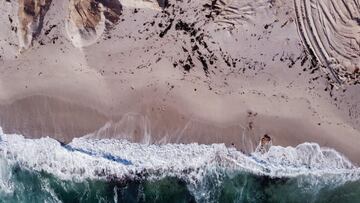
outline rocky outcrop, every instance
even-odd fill
[[[107,26],[111,26],[111,25],[116,23],[119,21],[122,10],[122,7],[119,1],[117,0],[97,0],[97,2],[102,4],[104,7],[104,15],[107,21]]]
[[[19,33],[18,32],[19,38],[20,46],[20,50],[28,48],[31,45],[32,41],[41,31],[43,24],[44,17],[50,6],[52,0],[19,0],[19,6],[18,13],[19,23],[18,27]]]
[[[157,0],[158,4],[161,8],[165,8],[169,5],[169,1],[167,0]]]
[[[259,144],[255,151],[255,152],[263,154],[267,152],[270,148],[272,144],[272,140],[270,136],[266,134],[261,138],[261,139]]]
[[[69,5],[69,18],[67,22],[67,32],[69,37],[75,46],[80,47],[86,46],[91,44],[95,42],[102,34],[105,30],[118,21],[121,14],[122,7],[118,0],[70,0]]]
[[[69,16],[72,21],[77,27],[85,32],[94,32],[96,27],[99,23],[101,19],[101,7],[98,3],[94,1],[84,0],[74,0],[70,2],[69,9]]]
[[[123,1],[115,0],[69,0],[68,9],[68,17],[66,20],[66,31],[73,44],[78,47],[84,47],[92,44],[102,35],[105,30],[109,29],[119,21],[123,5],[128,7],[158,9],[160,10],[168,6],[168,0],[121,0]],[[44,18],[51,5],[52,0],[19,0],[19,8],[18,12],[19,20],[19,26],[18,24],[20,45],[21,51],[30,47],[34,38],[41,33]]]

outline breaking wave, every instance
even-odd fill
[[[63,144],[51,138],[27,139],[20,135],[6,135],[0,129],[0,202],[26,202],[30,201],[65,202],[71,201],[90,202],[191,202],[260,202],[264,200],[300,202],[305,200],[322,201],[327,198],[333,198],[332,194],[341,194],[343,198],[360,199],[360,169],[343,156],[334,150],[320,147],[317,143],[306,143],[293,147],[272,146],[265,154],[256,153],[244,154],[234,148],[228,148],[223,144],[204,145],[196,144],[179,144],[149,145],[133,143],[123,140],[78,138],[67,144]],[[30,195],[29,188],[37,195]]]

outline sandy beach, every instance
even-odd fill
[[[0,1],[0,125],[6,133],[18,133],[30,138],[52,137],[62,142],[69,142],[76,137],[86,136],[96,138],[117,138],[143,143],[223,143],[248,153],[254,151],[263,135],[268,133],[274,145],[293,146],[306,142],[315,142],[324,147],[334,148],[356,164],[360,164],[360,90],[358,73],[359,67],[359,25],[354,24],[342,36],[353,38],[351,49],[336,41],[340,37],[334,37],[338,49],[353,53],[351,57],[337,55],[332,46],[325,44],[321,46],[313,40],[323,40],[322,34],[310,36],[307,23],[297,20],[303,1],[297,8],[293,1],[220,1],[216,7],[207,1],[170,3],[163,11],[163,2],[144,3],[139,0],[134,3],[124,2],[121,7],[121,14],[108,5],[102,4],[99,14],[80,28],[69,14],[69,3],[65,1],[49,1],[49,9],[39,14],[44,16],[40,32],[34,36],[28,29],[26,41],[20,27],[26,29],[18,15],[18,2]],[[339,59],[336,68],[330,70],[328,60]],[[359,17],[359,7],[352,14]],[[303,32],[299,24],[308,28]],[[314,43],[306,45],[307,39]]]

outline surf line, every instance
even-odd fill
[[[66,144],[62,142],[60,142],[61,146],[65,148],[67,150],[71,152],[78,152],[83,153],[87,155],[95,157],[99,157],[112,161],[123,164],[124,165],[132,165],[132,162],[129,160],[120,158],[120,157],[112,155],[113,154],[107,153],[99,153],[89,150],[87,150],[79,148],[74,147],[70,145]]]

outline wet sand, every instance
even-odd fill
[[[255,104],[251,105],[235,105],[232,97],[228,101],[229,105],[220,105],[208,101],[206,106],[192,104],[188,106],[184,105],[176,105],[172,102],[159,99],[148,99],[145,103],[143,97],[122,100],[122,105],[116,106],[114,110],[105,111],[90,104],[89,100],[82,100],[88,102],[79,102],[61,99],[49,96],[42,96],[36,95],[17,100],[5,105],[1,105],[0,109],[1,115],[0,122],[5,133],[18,133],[33,138],[48,136],[53,137],[63,142],[69,142],[75,137],[87,136],[94,138],[111,138],[124,139],[144,143],[188,143],[195,142],[207,144],[216,143],[225,143],[229,146],[234,146],[247,153],[254,151],[259,141],[264,134],[271,135],[274,145],[293,146],[305,142],[316,142],[322,146],[335,148],[355,162],[359,163],[358,144],[358,130],[352,128],[344,123],[342,125],[324,122],[311,115],[305,102],[293,101],[288,106],[276,107],[281,102],[274,104],[269,103],[266,105],[279,110],[271,112],[257,109]],[[303,114],[298,113],[290,114],[280,114],[285,108],[292,109],[294,104]],[[254,100],[267,99],[255,96]],[[177,97],[177,101],[184,103],[183,99]],[[243,98],[239,98],[238,104],[241,104]],[[216,116],[223,113],[228,116]],[[245,101],[251,99],[247,97]]]

